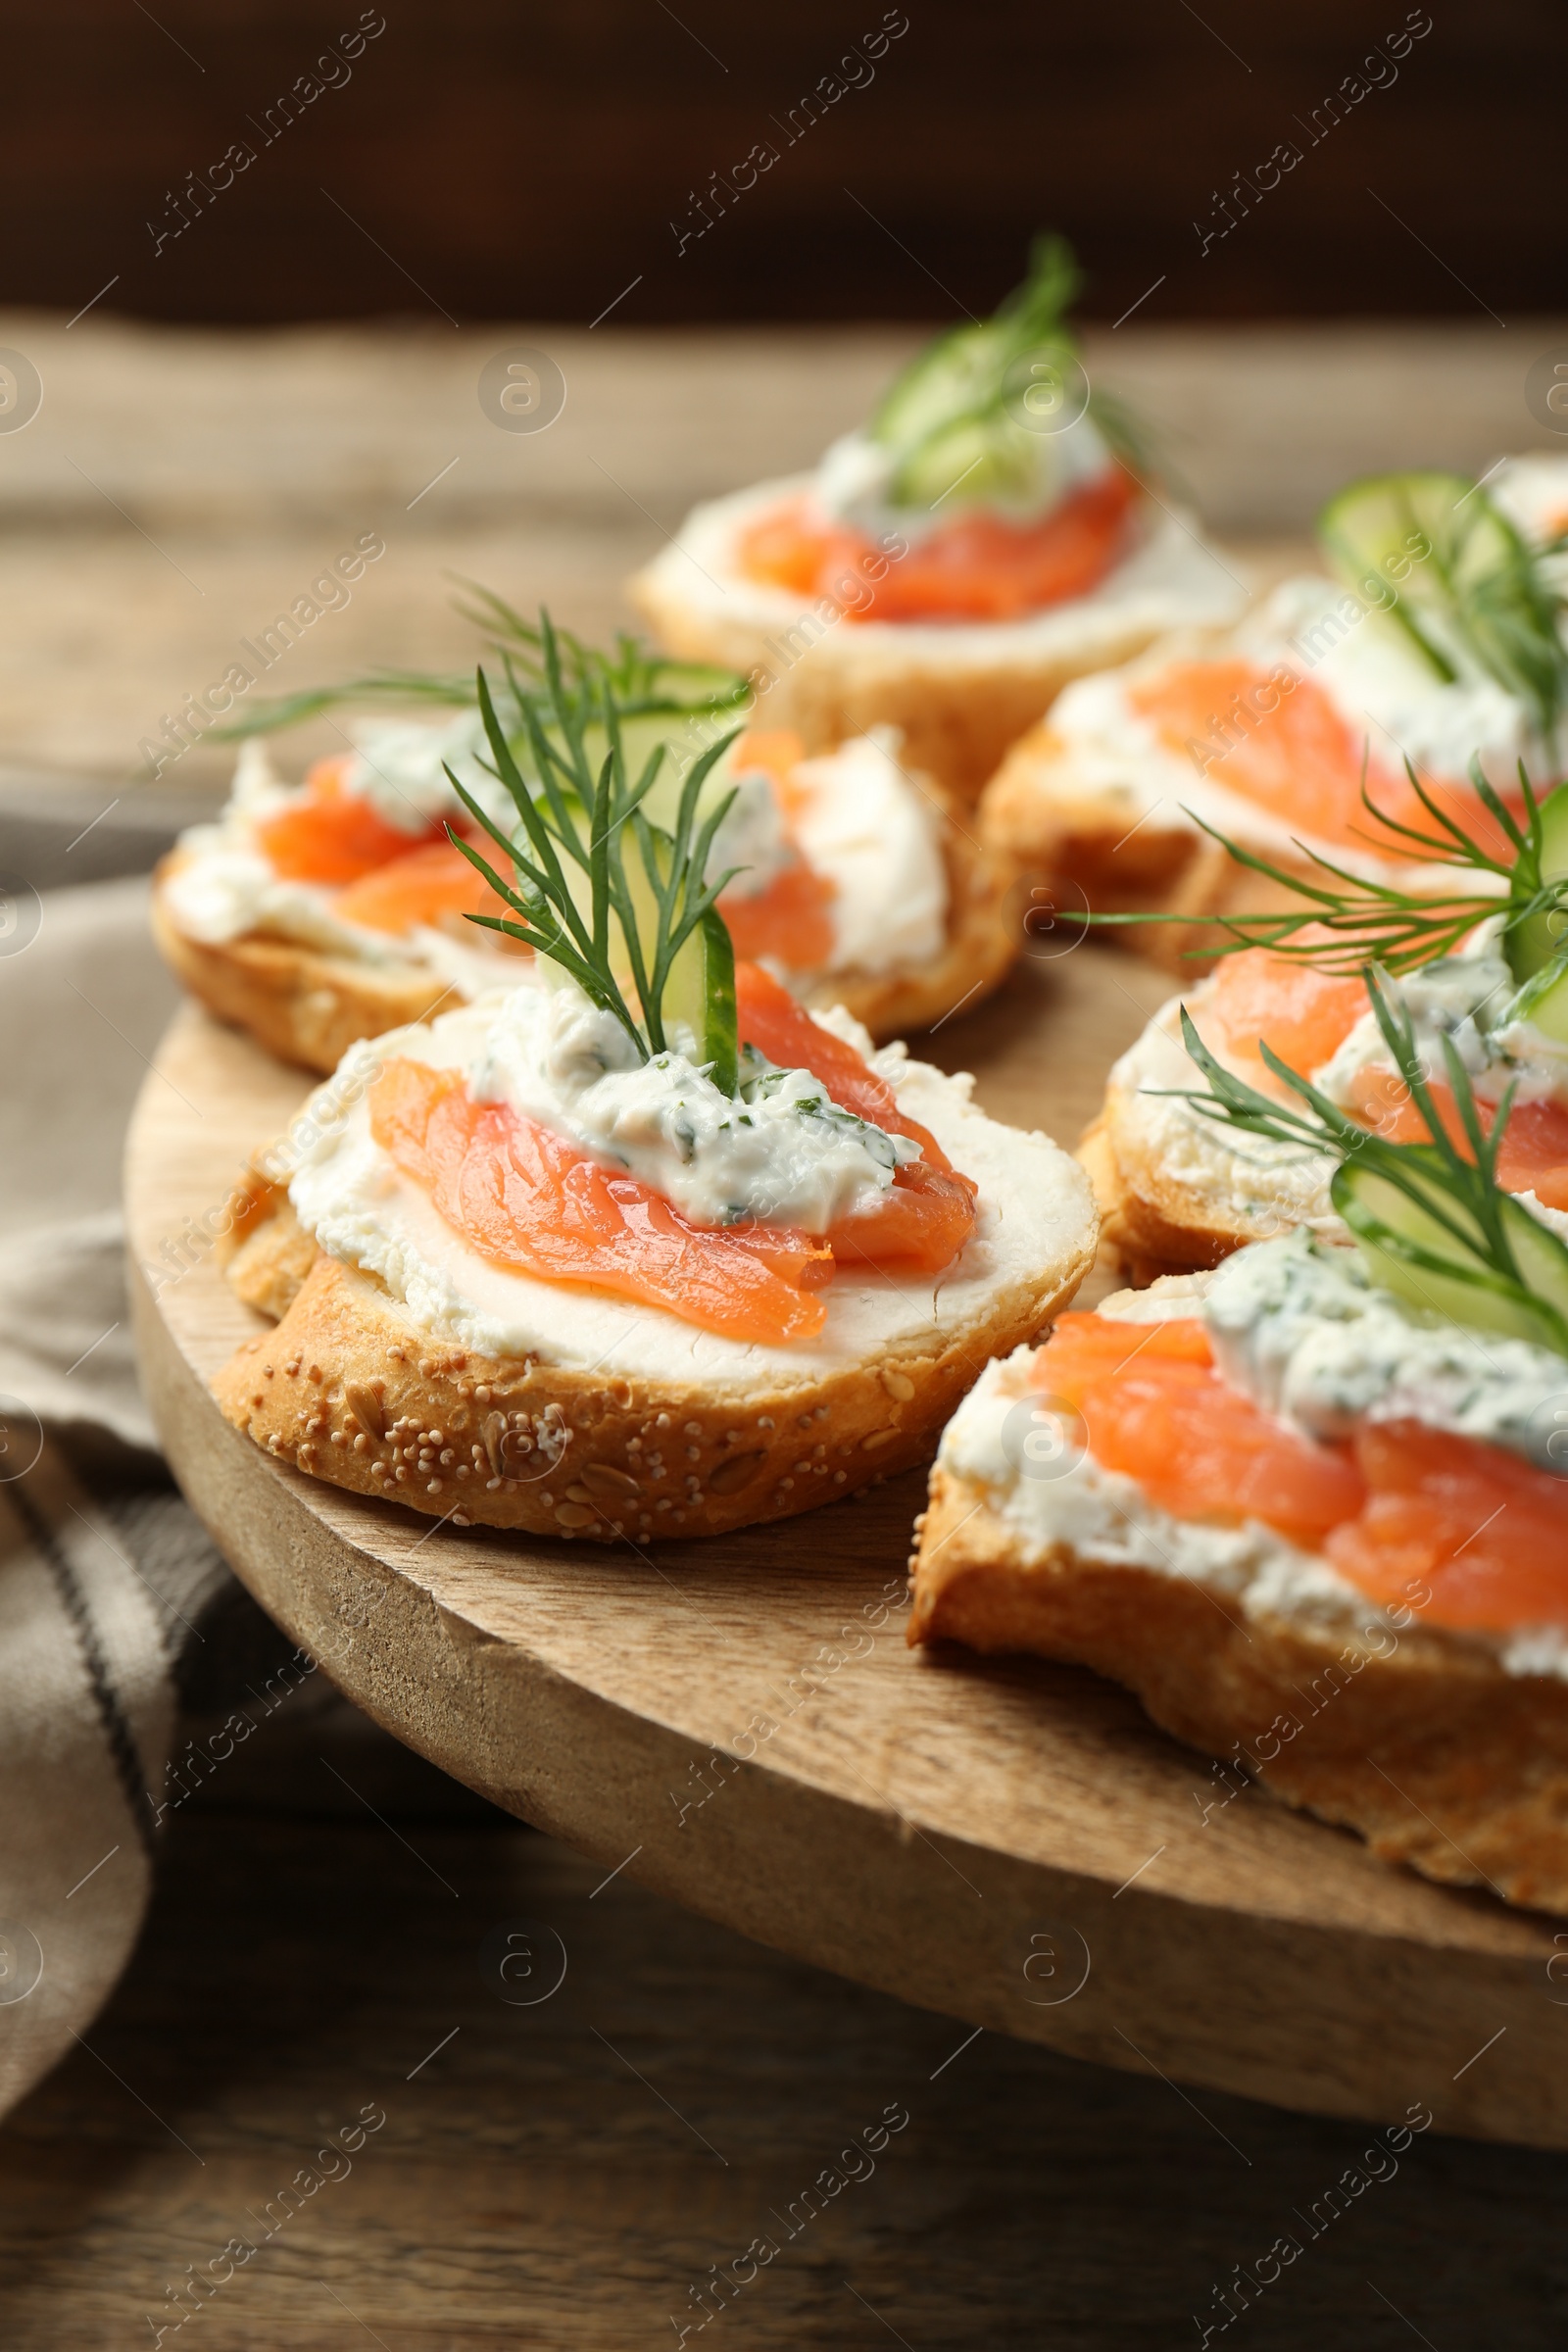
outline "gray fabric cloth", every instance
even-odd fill
[[[83,2033],[130,1954],[147,1903],[159,1811],[177,1718],[179,1667],[201,1637],[200,1622],[233,1588],[228,1572],[161,1468],[133,1370],[118,1202],[122,1145],[128,1114],[175,998],[147,939],[145,884],[122,881],[45,895],[32,903],[37,920],[0,927],[0,2113],[16,2101]]]
[[[228,1809],[485,1820],[492,1810],[378,1730],[272,1625],[231,1575],[166,1473],[136,1383],[125,1290],[119,1199],[124,1127],[177,996],[150,945],[144,881],[112,881],[31,899],[26,922],[7,921],[6,876],[0,872],[0,2116],[87,2033],[133,1947],[152,1887],[153,1861],[186,1804],[219,1800]]]

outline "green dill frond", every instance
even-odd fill
[[[672,830],[652,823],[645,807],[669,755],[667,745],[656,742],[634,778],[623,741],[624,711],[605,673],[574,667],[574,653],[542,614],[537,643],[538,686],[529,689],[508,662],[508,688],[517,702],[535,778],[523,775],[482,665],[474,684],[494,772],[515,805],[519,831],[511,838],[447,768],[454,791],[514,874],[509,882],[479,850],[449,826],[449,837],[512,910],[512,916],[469,915],[468,920],[516,939],[567,971],[593,1003],[615,1018],[645,1060],[668,1048],[665,1003],[677,960],[700,929],[727,937],[715,905],[735,869],[709,878],[708,869],[716,834],[735,797],[733,788],[700,809],[709,777],[735,739],[735,730],[710,745],[689,766],[681,783]],[[722,987],[709,991],[703,1043],[709,1060],[732,1087],[737,1057],[732,986],[726,1007]],[[590,752],[589,735],[601,735],[608,746],[602,760]]]
[[[1400,1144],[1361,1125],[1262,1043],[1265,1065],[1302,1107],[1269,1099],[1228,1070],[1206,1048],[1184,1005],[1181,1028],[1187,1051],[1208,1082],[1208,1093],[1169,1089],[1200,1114],[1244,1133],[1337,1159],[1330,1197],[1352,1234],[1374,1280],[1421,1307],[1471,1327],[1506,1331],[1568,1355],[1568,1247],[1497,1183],[1495,1164],[1514,1098],[1511,1084],[1500,1099],[1489,1132],[1485,1130],[1468,1072],[1450,1037],[1443,1036],[1445,1074],[1467,1152],[1459,1148],[1438,1108],[1409,1017],[1390,991],[1387,974],[1369,965],[1364,974],[1377,1025],[1429,1140]]]

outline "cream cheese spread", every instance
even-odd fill
[[[298,1131],[309,1140],[289,1191],[299,1220],[328,1254],[379,1281],[415,1326],[497,1358],[529,1356],[604,1374],[694,1380],[742,1401],[761,1385],[814,1380],[886,1351],[937,1353],[1010,1292],[1037,1296],[1043,1281],[1067,1274],[1093,1250],[1094,1212],[1087,1180],[1073,1159],[1045,1137],[999,1126],[972,1105],[970,1079],[947,1076],[892,1048],[872,1054],[864,1031],[842,1010],[821,1024],[856,1045],[896,1091],[902,1110],[930,1129],[951,1158],[980,1186],[976,1225],[958,1260],[938,1274],[900,1276],[888,1269],[843,1267],[824,1294],[828,1320],[814,1339],[778,1346],[754,1345],[696,1327],[666,1309],[503,1270],[486,1260],[441,1218],[427,1195],[403,1174],[370,1135],[368,1093],[381,1062],[397,1054],[474,1071],[490,1052],[491,1007],[471,1007],[355,1048],[313,1100]]]
[[[768,778],[755,770],[733,777],[734,800],[714,838],[710,871],[738,870],[730,889],[740,898],[762,892],[798,854],[833,887],[828,909],[834,943],[828,972],[917,968],[939,956],[945,943],[949,896],[938,810],[899,761],[897,730],[879,728],[797,768],[787,823]],[[395,934],[342,919],[334,887],[277,875],[262,849],[258,827],[298,803],[298,789],[279,782],[261,742],[243,744],[230,799],[218,821],[186,830],[163,885],[164,904],[175,927],[198,943],[217,945],[258,932],[380,966],[415,963],[433,967],[470,998],[515,977],[515,958],[489,947],[482,932],[468,925],[460,937],[422,925]],[[415,841],[439,819],[465,815],[441,767],[445,760],[496,821],[515,826],[515,810],[494,776],[478,765],[477,714],[466,712],[438,728],[423,722],[376,722],[362,728],[345,785]]]
[[[1542,1348],[1422,1319],[1371,1284],[1356,1254],[1300,1233],[1240,1250],[1212,1273],[1165,1279],[1143,1293],[1121,1293],[1102,1302],[1101,1315],[1136,1324],[1196,1315],[1207,1326],[1220,1377],[1313,1439],[1343,1439],[1356,1420],[1414,1420],[1513,1450],[1537,1466],[1561,1474],[1568,1420],[1568,1361]],[[1180,1518],[1151,1501],[1134,1477],[1107,1469],[1068,1444],[1058,1475],[1031,1476],[1018,1432],[1021,1405],[1050,1413],[1053,1399],[1032,1376],[1036,1352],[1026,1347],[987,1369],[947,1427],[938,1458],[953,1474],[979,1488],[1029,1561],[1043,1561],[1060,1546],[1093,1560],[1195,1579],[1253,1618],[1282,1615],[1369,1628],[1393,1621],[1330,1564],[1253,1519],[1239,1525]],[[1568,1638],[1559,1627],[1530,1627],[1472,1637],[1511,1674],[1568,1676]]]

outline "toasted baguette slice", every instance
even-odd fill
[[[328,954],[295,941],[255,932],[216,945],[195,941],[173,924],[159,889],[170,863],[166,858],[155,876],[150,914],[155,940],[165,959],[184,987],[221,1020],[246,1031],[279,1058],[320,1074],[331,1072],[354,1043],[430,1016],[462,999],[454,981],[415,962],[379,965]]]
[[[326,1076],[352,1046],[465,1001],[464,983],[414,960],[378,965],[270,934],[252,933],[218,944],[199,943],[177,928],[160,885],[172,867],[166,858],[155,878],[151,915],[156,942],[176,978],[220,1019],[246,1030],[277,1057]],[[794,988],[812,1009],[844,1004],[879,1043],[929,1027],[960,1004],[978,1000],[999,985],[1014,959],[1018,941],[1008,915],[1013,873],[1007,859],[948,819],[945,795],[941,850],[948,877],[947,933],[942,953],[921,966],[825,973]],[[521,979],[531,968],[525,959],[491,956],[495,985],[506,985],[510,963]]]
[[[742,532],[769,509],[805,490],[810,476],[758,485],[694,510],[674,541],[628,584],[628,594],[667,652],[750,673],[759,691],[758,724],[794,727],[816,752],[885,723],[903,730],[906,760],[972,805],[1007,749],[1075,677],[1124,662],[1172,627],[1229,620],[1241,607],[1242,593],[1186,523],[1150,505],[1145,543],[1092,594],[1016,621],[976,623],[846,621],[828,599],[810,603],[749,578],[738,566],[736,552]]]
[[[1011,862],[1028,888],[1052,899],[1064,917],[1082,913],[1157,915],[1158,921],[1118,926],[1105,934],[1165,969],[1193,978],[1207,969],[1217,938],[1213,919],[1299,909],[1300,900],[1288,883],[1257,872],[1231,856],[1215,833],[1288,876],[1323,884],[1316,857],[1370,880],[1416,892],[1450,887],[1454,869],[1380,854],[1364,837],[1329,841],[1228,785],[1213,763],[1176,754],[1125,706],[1125,691],[1186,664],[1234,657],[1248,634],[1185,629],[1151,649],[1120,672],[1094,677],[1016,742],[986,788],[980,807],[981,839]],[[1252,658],[1289,672],[1294,663],[1270,653]]]
[[[1085,1555],[1068,1540],[1038,1542],[1006,1516],[1007,1497],[937,1462],[912,1560],[911,1644],[953,1640],[982,1652],[1025,1652],[1086,1666],[1132,1689],[1156,1723],[1192,1747],[1228,1761],[1236,1788],[1244,1771],[1286,1801],[1360,1833],[1378,1855],[1456,1886],[1488,1885],[1511,1901],[1568,1913],[1568,1683],[1552,1673],[1514,1674],[1487,1642],[1415,1623],[1408,1609],[1390,1616],[1350,1589],[1325,1564],[1295,1591],[1259,1570],[1239,1585],[1235,1563],[1212,1577]],[[987,1382],[1023,1386],[1024,1359],[991,1368]]]
[[[963,1084],[912,1065],[908,1104],[980,1186],[981,1219],[961,1257],[940,1276],[896,1277],[889,1269],[842,1269],[827,1294],[828,1321],[818,1338],[787,1348],[745,1344],[695,1328],[664,1311],[570,1286],[527,1284],[475,1261],[424,1204],[410,1208],[389,1256],[420,1298],[442,1282],[452,1295],[535,1320],[541,1334],[525,1354],[492,1355],[416,1314],[379,1280],[318,1251],[278,1187],[258,1174],[237,1198],[227,1248],[229,1281],[246,1303],[281,1317],[276,1329],[247,1342],[213,1385],[226,1418],[273,1454],[336,1486],[474,1523],[608,1541],[710,1534],[805,1510],[929,1459],[943,1426],[989,1357],[1036,1336],[1071,1298],[1094,1259],[1099,1226],[1083,1170],[1046,1138],[1002,1128],[968,1104]]]

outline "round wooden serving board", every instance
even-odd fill
[[[956,2018],[1092,2059],[1307,2109],[1396,2125],[1420,2101],[1444,2131],[1568,2146],[1568,1984],[1553,1982],[1553,1923],[1384,1867],[1356,1840],[1248,1790],[1224,1805],[1207,1761],[1159,1734],[1126,1693],[1075,1668],[907,1651],[903,1583],[919,1477],[766,1529],[644,1551],[465,1531],[345,1494],[278,1464],[223,1423],[205,1384],[256,1322],[231,1297],[201,1235],[253,1149],[284,1128],[307,1083],[193,1009],[172,1024],[145,1085],[127,1150],[126,1195],[141,1360],[154,1413],[178,1482],[257,1599],[368,1714],[451,1774],[604,1863],[769,1944]],[[980,1073],[979,1099],[994,1115],[1072,1140],[1097,1104],[1104,1071],[1166,988],[1150,967],[1088,945],[1056,959],[1026,960],[991,1005],[947,1024],[922,1052]]]

